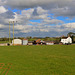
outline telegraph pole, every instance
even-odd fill
[[[9,22],[9,45],[10,43],[10,20]]]
[[[14,44],[14,20],[13,22],[13,46]]]
[[[9,45],[10,43],[10,23],[13,24],[13,46],[14,44],[14,23],[18,21],[9,21]]]
[[[18,21],[12,21],[13,25],[13,46],[14,44],[14,24]]]

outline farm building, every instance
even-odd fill
[[[28,45],[33,45],[33,42],[32,41],[28,41]]]
[[[68,37],[63,37],[61,40],[62,43],[65,44],[71,44],[72,42],[72,40],[70,36]]]
[[[7,43],[3,43],[5,44],[0,44],[0,46],[7,46]]]
[[[27,45],[28,43],[28,39],[23,39],[22,41],[22,45]]]
[[[40,39],[38,39],[37,38],[36,43],[38,43],[42,40]]]
[[[46,45],[54,45],[54,42],[46,41],[46,43],[45,41]]]
[[[40,39],[37,39],[36,42],[37,45],[45,45],[45,42]]]
[[[12,44],[17,45],[22,45],[22,40],[20,39],[14,39],[13,41],[12,39]]]

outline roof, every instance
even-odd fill
[[[37,41],[36,39],[36,42],[40,42],[41,40],[42,39],[38,39]]]
[[[69,37],[63,37],[60,39],[67,39]]]
[[[29,40],[27,39],[23,38],[25,39],[22,40]]]

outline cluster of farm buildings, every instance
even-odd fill
[[[54,45],[56,43],[53,41],[44,41],[40,39],[38,39],[34,41],[28,41],[28,39],[22,39],[24,40],[19,39],[15,39],[11,41],[13,42],[9,44],[10,43],[6,44],[8,43],[4,44],[0,44],[0,46],[5,45]],[[68,44],[66,45],[71,44],[72,44],[72,39],[69,35],[68,37],[65,37],[61,38],[61,39],[59,43],[59,44],[63,45],[64,44]]]

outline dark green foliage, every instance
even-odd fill
[[[73,43],[75,43],[75,33],[71,32],[70,32],[66,35],[69,36],[72,38]]]

